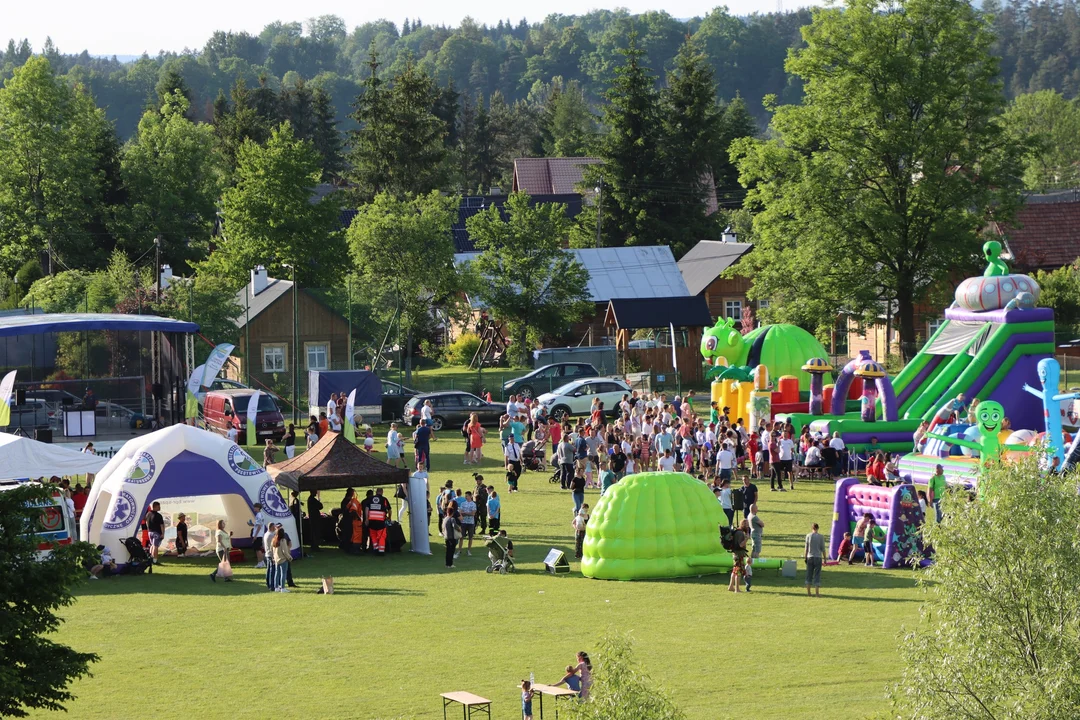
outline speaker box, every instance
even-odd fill
[[[53,430],[50,428],[37,428],[35,431],[35,439],[40,442],[52,444],[53,439]]]
[[[25,405],[26,401],[26,389],[18,388],[14,390],[14,405]]]
[[[163,399],[163,384],[159,382],[152,384],[152,393],[154,398],[159,400]]]

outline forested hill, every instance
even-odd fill
[[[64,53],[50,44],[34,49],[26,42],[10,41],[0,63],[0,78],[6,78],[36,50],[46,55],[58,72],[89,86],[98,104],[104,106],[122,138],[130,136],[159,81],[169,70],[179,72],[193,93],[196,117],[211,119],[213,100],[242,77],[250,88],[265,83],[276,89],[303,79],[310,88],[321,87],[330,94],[343,129],[347,129],[351,103],[359,91],[372,42],[380,57],[381,71],[390,77],[400,71],[409,53],[441,84],[470,97],[499,93],[510,103],[544,92],[540,85],[557,76],[578,82],[592,101],[610,84],[618,48],[625,44],[629,29],[636,29],[657,78],[669,67],[687,34],[700,41],[715,72],[718,97],[728,100],[740,93],[754,117],[764,120],[761,98],[775,93],[782,103],[799,99],[800,88],[782,68],[788,48],[801,43],[799,28],[809,22],[809,10],[736,17],[720,6],[704,17],[681,21],[659,11],[630,16],[626,11],[597,11],[578,16],[553,15],[536,24],[506,20],[483,24],[466,17],[458,28],[424,25],[421,20],[379,21],[348,29],[339,17],[325,16],[303,22],[275,22],[257,34],[214,32],[201,49],[141,58],[133,63]],[[985,0],[982,7],[993,16],[1004,84],[1009,95],[1055,88],[1071,99],[1080,93],[1080,11],[1076,0],[1040,2]]]

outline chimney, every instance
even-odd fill
[[[168,263],[161,266],[161,275],[160,282],[162,290],[168,289],[174,276],[172,268]]]
[[[489,196],[500,196],[503,194],[502,190],[500,186],[489,186]]]
[[[722,234],[721,241],[725,243],[733,243],[737,241],[737,235],[731,226],[727,226],[724,230]]]
[[[250,285],[252,298],[256,296],[267,288],[268,282],[267,269],[262,265],[257,265],[251,272],[251,281]]]

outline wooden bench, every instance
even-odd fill
[[[491,701],[487,699],[466,691],[453,691],[455,692],[442,693],[443,702],[444,720],[447,718],[447,707],[454,703],[462,704],[463,710],[463,720],[468,720],[474,717],[474,713],[480,714],[481,713],[485,714],[489,720],[491,716],[490,707]]]

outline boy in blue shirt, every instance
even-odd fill
[[[488,522],[491,534],[495,534],[500,529],[501,509],[501,501],[493,485],[488,485],[488,492],[487,508],[488,518]]]

